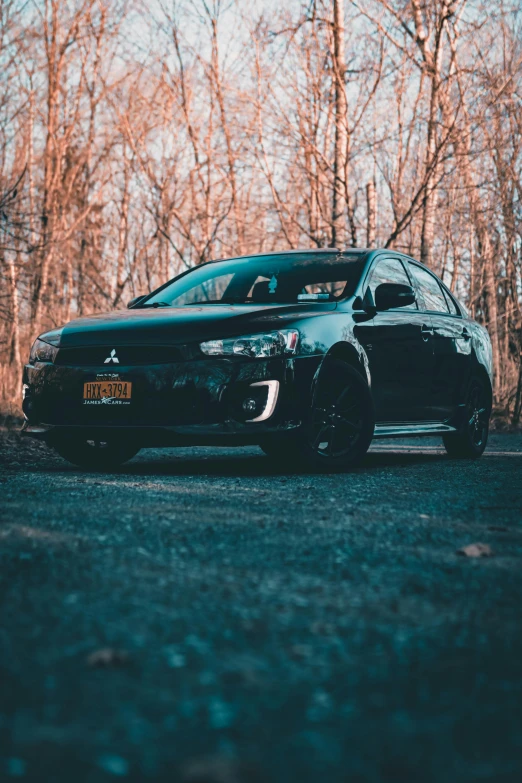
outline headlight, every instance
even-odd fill
[[[62,329],[58,329],[44,334],[35,340],[30,352],[29,363],[33,364],[36,362],[44,362],[53,363],[57,355],[61,337]]]
[[[221,355],[239,355],[254,358],[264,358],[286,354],[295,354],[297,347],[299,334],[297,330],[282,330],[221,340],[213,340],[199,344],[203,353],[214,356]]]
[[[28,363],[33,364],[36,362],[46,362],[53,363],[58,352],[58,348],[52,345],[47,343],[39,338],[38,337],[32,346]]]

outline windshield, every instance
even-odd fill
[[[151,295],[139,307],[179,306],[212,304],[277,303],[282,304],[302,302],[316,302],[335,301],[353,294],[362,271],[365,257],[360,255],[340,254],[337,250],[330,253],[298,253],[251,257],[214,262],[196,268],[181,276]]]

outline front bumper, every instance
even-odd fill
[[[108,372],[103,366],[88,366],[76,367],[47,364],[25,365],[23,381],[27,388],[23,406],[27,420],[23,428],[23,433],[49,441],[63,434],[82,433],[84,437],[102,437],[110,433],[137,438],[142,445],[256,443],[266,434],[295,429],[300,426],[309,407],[312,384],[321,356],[256,360],[237,358],[221,358],[152,365],[119,367],[116,371],[121,380],[132,382],[132,399],[124,404],[116,403],[87,404],[83,398],[83,385]],[[269,401],[267,381],[277,381],[277,398],[271,415],[262,421],[248,421],[260,417]],[[257,409],[244,410],[245,399],[256,399]]]

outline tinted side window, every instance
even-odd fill
[[[399,259],[389,258],[377,262],[376,266],[373,270],[370,277],[369,288],[374,299],[375,299],[375,291],[378,286],[383,283],[395,283],[410,286],[411,284],[402,262]],[[417,308],[417,304],[412,304],[399,309],[408,309]]]
[[[436,311],[448,313],[449,310],[444,293],[437,279],[431,274],[421,267],[414,264],[410,264],[410,269],[416,280],[421,290],[422,296],[424,300],[426,309],[430,311]]]
[[[444,294],[449,308],[450,313],[456,315],[460,315],[459,311],[455,302],[452,297],[445,288],[442,288]]]

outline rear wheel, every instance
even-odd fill
[[[373,436],[374,426],[373,402],[367,382],[356,369],[341,361],[332,360],[326,362],[318,377],[309,416],[298,434],[265,441],[261,447],[269,456],[281,462],[292,460],[320,470],[348,469],[358,464],[367,452]]]
[[[491,413],[491,402],[490,391],[484,380],[478,377],[474,377],[469,384],[464,412],[464,421],[459,431],[443,435],[443,443],[448,454],[453,457],[460,458],[479,458],[486,448],[489,430],[489,421]]]
[[[56,452],[66,460],[85,469],[105,471],[119,466],[134,457],[140,450],[139,446],[131,442],[112,439],[107,441],[71,438],[61,438],[52,444]]]

